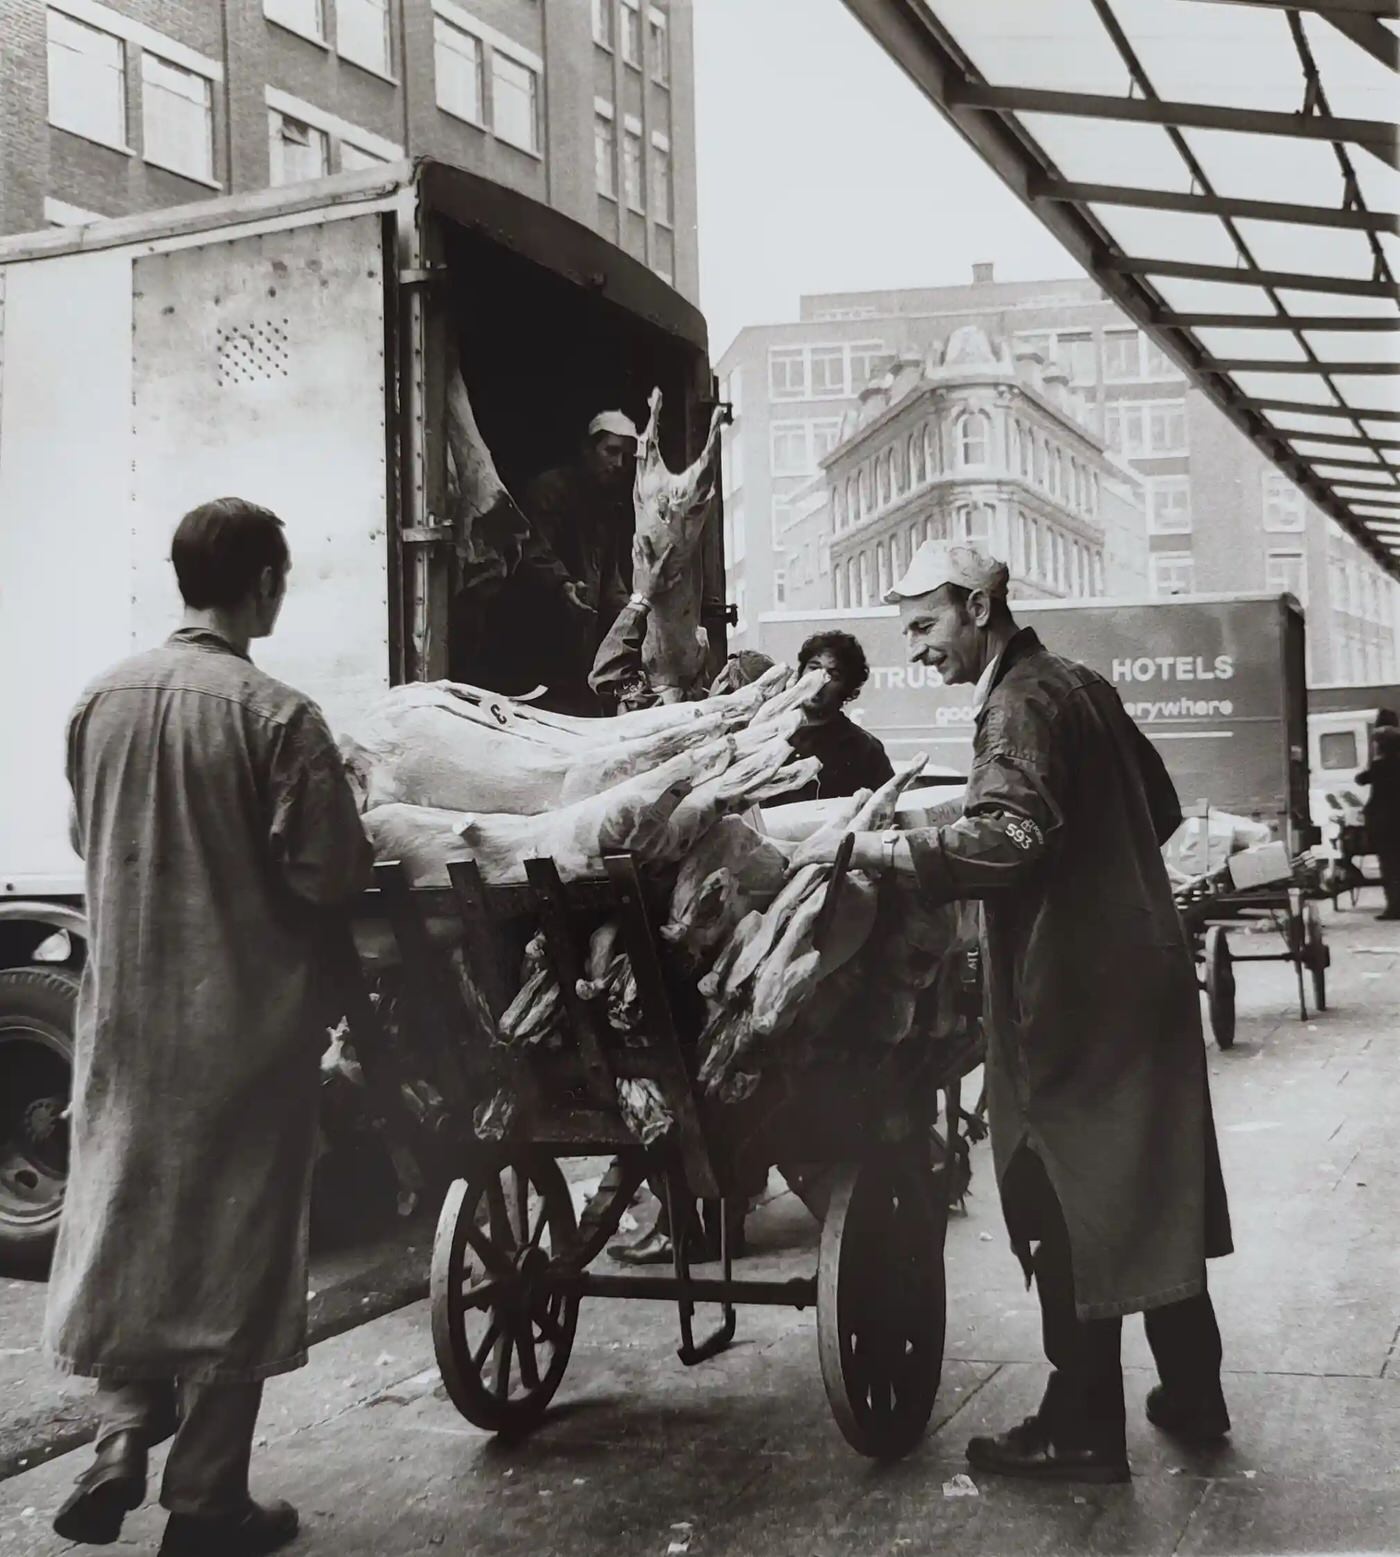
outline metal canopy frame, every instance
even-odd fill
[[[1391,256],[1400,261],[1400,213],[1376,209],[1375,192],[1400,169],[1400,136],[1392,120],[1333,112],[1321,57],[1348,92],[1352,66],[1373,76],[1397,69],[1398,0],[1160,0],[1150,11],[1140,0],[1063,0],[1018,13],[1036,45],[1021,54],[1000,50],[1022,79],[989,80],[976,57],[994,58],[1018,25],[1005,8],[959,0],[844,0],[847,7],[989,165],[1118,304],[1255,445],[1394,578],[1400,581],[1400,536],[1381,514],[1400,501],[1400,438],[1387,436],[1400,417],[1400,395],[1380,397],[1400,374],[1400,345],[1369,355],[1360,349],[1368,337],[1400,331],[1400,296]],[[1291,60],[1288,79],[1260,85],[1245,68],[1237,102],[1195,101],[1194,80],[1210,81],[1215,61],[1199,57],[1174,94],[1159,92],[1144,57],[1160,50],[1164,3],[1181,12],[1179,50],[1209,48],[1206,13],[1237,13],[1231,24],[1267,30],[1272,60]],[[1258,198],[1258,188],[1219,188],[1220,143],[1245,138],[1287,157],[1332,155],[1339,199]],[[1161,153],[1175,173],[1144,167],[1138,177],[1108,181],[1087,154],[1075,162],[1056,126],[1086,120],[1144,127],[1132,133],[1166,138]],[[1163,255],[1150,242],[1125,242],[1117,211],[1183,236],[1183,253],[1199,246],[1201,224],[1214,233],[1212,260]],[[1112,62],[1099,73],[1122,93],[1078,89],[1091,72],[1084,59]],[[1272,237],[1274,231],[1297,233],[1303,264],[1283,269],[1295,254]],[[1378,476],[1373,486],[1320,470],[1338,465]],[[1201,331],[1228,332],[1236,348],[1212,350]],[[1358,347],[1346,353],[1311,337],[1336,332]],[[1331,233],[1326,250],[1315,246],[1309,268],[1306,240]],[[1336,431],[1304,431],[1318,420]]]

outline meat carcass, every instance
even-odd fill
[[[458,566],[458,588],[464,593],[497,583],[513,573],[519,563],[530,524],[502,483],[476,421],[463,378],[455,360],[449,360],[446,399],[446,439],[454,475],[455,497],[452,516],[454,549]]]
[[[715,408],[706,442],[698,458],[679,475],[668,470],[660,453],[659,426],[663,397],[659,387],[651,392],[648,420],[640,436],[634,488],[635,525],[638,536],[646,539],[656,557],[673,550],[682,560],[696,557],[704,525],[713,507],[719,472],[721,409]],[[664,704],[682,700],[701,677],[704,652],[699,639],[700,580],[697,566],[684,567],[676,583],[658,594],[653,601],[642,655],[651,684]]]

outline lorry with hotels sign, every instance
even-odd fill
[[[1292,848],[1302,847],[1310,835],[1304,618],[1301,607],[1288,595],[1223,594],[1148,600],[1013,601],[1017,623],[1034,628],[1049,649],[1094,668],[1114,685],[1130,714],[1162,753],[1186,810],[1203,805],[1268,822]],[[934,669],[908,662],[896,607],[770,614],[759,617],[755,647],[776,658],[792,661],[808,634],[833,628],[849,631],[863,643],[871,666],[870,682],[848,712],[887,745],[893,759],[927,750],[932,763],[961,773],[968,769],[973,735],[972,687],[943,685]]]

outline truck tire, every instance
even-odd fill
[[[57,1232],[68,1171],[68,1131],[63,1115],[70,1098],[78,976],[68,969],[27,966],[0,970],[0,1259],[16,1265],[39,1265],[48,1258]]]

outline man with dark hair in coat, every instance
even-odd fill
[[[973,1438],[967,1456],[982,1471],[1042,1479],[1118,1481],[1129,1477],[1120,1350],[1121,1316],[1141,1310],[1161,1380],[1147,1398],[1147,1415],[1159,1428],[1195,1442],[1221,1438],[1230,1426],[1220,1381],[1221,1341],[1206,1284],[1206,1259],[1230,1252],[1230,1229],[1211,1113],[1194,967],[1159,849],[1181,822],[1175,791],[1160,759],[1103,677],[1046,649],[1032,630],[1017,628],[1006,600],[1007,569],[970,546],[923,546],[894,590],[912,660],[936,668],[946,683],[976,683],[974,751],[962,818],[938,828],[856,836],[854,866],[912,875],[932,900],[982,899],[989,1114],[998,1182],[1012,1244],[1038,1291],[1051,1379],[1036,1414],[999,1436]]]
[[[272,633],[284,599],[290,558],[280,519],[266,509],[229,497],[187,513],[174,534],[172,559],[186,607],[183,626],[164,644],[110,669],[85,691],[67,727],[74,846],[84,860],[91,943],[78,1006],[70,1179],[47,1295],[44,1347],[63,1371],[98,1379],[96,1457],[54,1519],[65,1539],[103,1545],[118,1539],[124,1515],[145,1499],[148,1448],[173,1434],[160,1497],[169,1514],[161,1557],[254,1557],[288,1543],[298,1530],[294,1508],[252,1501],[247,1472],[264,1379],[306,1362],[307,1225],[321,1053],[327,1028],[324,938],[368,874],[370,851],[334,741],[316,704],[251,664],[249,642]]]

